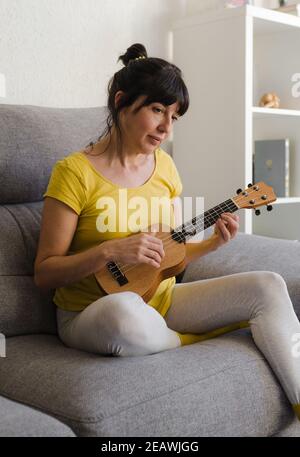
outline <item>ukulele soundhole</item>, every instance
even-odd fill
[[[109,271],[113,277],[113,279],[117,281],[120,286],[122,286],[128,283],[128,279],[126,277],[122,272],[118,266],[115,262],[111,261],[112,262],[107,263],[107,267]]]

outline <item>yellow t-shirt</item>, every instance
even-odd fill
[[[148,227],[152,223],[162,222],[174,228],[175,224],[173,208],[170,200],[182,192],[182,183],[172,157],[159,147],[155,151],[155,168],[153,174],[143,185],[133,188],[123,188],[113,183],[94,168],[86,155],[81,151],[76,151],[56,163],[53,169],[47,189],[43,197],[49,196],[58,199],[71,207],[79,215],[78,224],[68,254],[75,254],[88,249],[104,241],[114,238],[124,237]],[[56,289],[53,301],[60,308],[70,311],[80,311],[99,298],[104,295],[93,274],[75,283]],[[152,306],[164,317],[171,303],[171,293],[176,280],[175,276],[162,281],[148,304]],[[153,203],[159,198],[163,198],[164,204],[158,212],[159,205]]]

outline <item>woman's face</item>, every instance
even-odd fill
[[[180,108],[178,102],[168,106],[163,105],[158,102],[142,107],[135,115],[134,110],[145,100],[146,96],[140,96],[133,105],[124,109],[120,112],[120,117],[123,143],[132,150],[141,153],[151,153],[164,141],[168,138],[172,130],[174,122],[179,118],[177,111]]]

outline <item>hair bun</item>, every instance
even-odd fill
[[[145,46],[139,43],[138,43],[131,45],[127,50],[125,54],[121,55],[118,59],[118,61],[121,60],[126,67],[132,59],[133,60],[139,57],[148,57],[147,52]]]

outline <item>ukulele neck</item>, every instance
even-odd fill
[[[180,243],[183,242],[185,243],[188,239],[203,231],[214,224],[219,218],[222,213],[227,212],[233,213],[239,209],[232,199],[229,199],[212,208],[200,215],[196,216],[189,221],[175,228],[172,232],[172,238]]]

